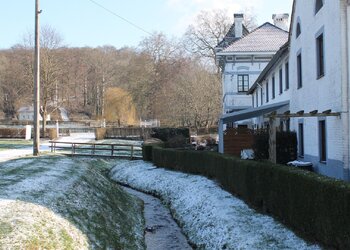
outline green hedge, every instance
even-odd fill
[[[276,147],[277,163],[282,164],[286,164],[287,162],[295,160],[297,157],[297,136],[295,132],[277,131],[276,136]],[[254,136],[254,141],[253,148],[255,157],[260,160],[265,159],[269,159],[269,135],[268,130],[259,130]]]
[[[184,137],[185,138],[190,138],[190,135],[189,128],[152,128],[152,132],[151,135],[153,138],[157,138],[165,142],[169,141],[170,139],[180,135]]]
[[[142,152],[143,160],[148,161],[152,161],[152,147],[154,147],[150,144],[151,145],[143,145],[142,148]]]
[[[329,247],[341,249],[350,249],[350,184],[291,167],[276,165],[267,162],[243,161],[236,158],[208,152],[186,151],[153,147],[152,152],[152,160],[156,166],[163,167],[188,173],[199,174],[216,179],[224,189],[240,197],[258,210],[272,214],[282,222],[308,238],[316,240]]]

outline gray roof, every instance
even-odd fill
[[[277,110],[288,105],[289,105],[289,101],[285,101],[281,102],[267,105],[265,105],[255,108],[251,108],[244,110],[227,114],[222,115],[220,119],[222,120],[224,124],[230,123],[231,122],[235,122],[252,118],[260,116]]]
[[[235,41],[239,40],[240,38],[241,37],[236,37],[235,32],[235,24],[234,22],[225,36],[222,40],[221,43],[220,41],[216,47],[218,49],[223,49],[225,48]],[[242,24],[243,32],[243,36],[246,36],[248,33],[249,35],[249,30],[243,25]]]
[[[19,108],[18,112],[34,112],[34,107],[32,106],[24,106],[20,108]]]
[[[283,45],[287,42],[288,38],[288,32],[283,30],[272,24],[267,22],[257,28],[250,33],[238,40],[234,42],[229,46],[223,50],[224,53],[231,52],[275,52]]]
[[[270,61],[268,65],[266,66],[257,79],[251,87],[247,93],[248,94],[252,94],[256,88],[258,84],[262,82],[270,72],[277,63],[279,63],[280,59],[289,52],[289,41],[288,41],[280,48]]]

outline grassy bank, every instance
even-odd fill
[[[50,249],[144,249],[143,233],[144,223],[142,213],[142,205],[141,201],[132,197],[106,178],[104,173],[108,171],[112,162],[99,159],[75,158],[69,158],[58,156],[46,156],[37,158],[24,158],[0,163],[0,249],[37,249],[41,248]]]
[[[17,149],[22,148],[29,147],[33,144],[32,140],[14,139],[1,139],[0,142],[0,151],[4,150],[13,149]]]

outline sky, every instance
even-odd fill
[[[48,25],[52,27],[62,36],[64,44],[71,47],[82,47],[87,46],[94,47],[106,45],[110,45],[120,48],[126,46],[137,46],[139,42],[153,32],[162,32],[171,37],[181,37],[189,25],[194,23],[195,17],[203,10],[208,11],[216,9],[225,9],[233,20],[233,13],[239,13],[248,8],[252,8],[256,14],[258,23],[272,22],[271,15],[277,13],[291,13],[292,0],[54,0],[40,0],[40,8],[42,12],[40,16],[41,25]],[[26,33],[34,31],[34,16],[35,0],[0,0],[1,4],[0,11],[0,49],[5,49],[22,42]]]

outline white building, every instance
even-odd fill
[[[252,98],[247,95],[249,89],[276,52],[288,39],[288,32],[276,26],[269,23],[264,24],[249,33],[243,26],[243,14],[234,14],[234,24],[229,31],[234,31],[235,38],[231,39],[231,43],[228,43],[226,37],[234,37],[229,33],[223,40],[227,42],[222,42],[218,45],[216,54],[218,62],[222,69],[223,106],[223,114],[246,109],[252,107]],[[289,14],[283,15],[274,15],[275,23],[286,29],[285,23],[288,21]]]
[[[230,115],[224,115],[221,119],[221,124],[243,119],[252,118],[257,126],[263,126],[266,121],[262,116],[272,111],[282,114],[288,110],[287,114],[278,116],[284,119],[279,120],[285,129],[289,128],[298,134],[298,154],[299,160],[312,162],[315,170],[319,173],[329,176],[349,181],[350,145],[349,146],[350,122],[349,110],[350,106],[350,63],[350,2],[345,0],[294,0],[290,30],[289,43],[282,47],[249,90],[255,101],[254,108]]]
[[[32,106],[24,106],[26,107],[21,107],[18,111],[18,120],[23,121],[33,121],[34,119],[34,107]],[[47,115],[47,121],[50,121],[50,115]],[[42,118],[40,114],[39,115],[39,120],[42,121]]]

